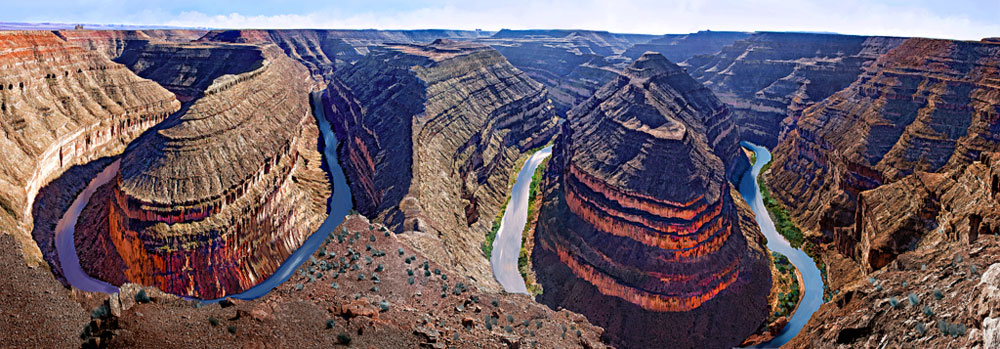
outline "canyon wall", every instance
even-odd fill
[[[318,132],[308,101],[312,87],[309,72],[272,45],[175,44],[175,49],[157,48],[149,59],[162,58],[156,66],[143,72],[182,92],[205,88],[178,113],[167,120],[155,131],[131,143],[123,156],[113,189],[104,191],[105,196],[95,196],[91,203],[107,199],[108,209],[87,212],[108,212],[108,234],[126,268],[122,271],[128,281],[157,287],[169,293],[210,299],[240,292],[268,277],[326,219],[326,203],[330,190],[326,175],[320,168],[323,159],[317,150]],[[236,66],[247,69],[236,74]]]
[[[745,39],[737,41],[714,54],[695,56],[684,62],[695,79],[707,85],[720,99],[731,107],[739,125],[744,139],[771,148],[777,144],[781,135],[794,125],[803,109],[824,99],[852,83],[864,69],[883,53],[899,44],[903,38],[870,37],[829,34],[758,32]]]
[[[447,30],[428,30],[216,30],[208,33],[199,41],[207,41],[241,43],[259,43],[270,42],[279,46],[289,56],[307,66],[314,75],[330,79],[335,70],[358,61],[374,47],[387,43],[407,43],[430,42],[439,38],[462,39],[476,39],[489,33],[478,31]]]
[[[0,65],[5,73],[0,78],[0,149],[4,159],[0,164],[0,225],[9,229],[5,231],[18,239],[30,264],[35,265],[41,260],[40,248],[47,251],[54,250],[50,236],[39,241],[38,247],[27,233],[33,229],[32,208],[40,188],[71,166],[122,151],[128,142],[178,109],[180,104],[171,93],[151,81],[139,77],[120,64],[115,63],[97,53],[70,44],[51,32],[33,32],[0,32]],[[54,254],[46,253],[46,259],[53,265]]]
[[[747,32],[700,31],[695,33],[685,34],[668,34],[656,37],[644,43],[638,43],[628,48],[622,55],[631,59],[636,59],[646,52],[659,52],[672,62],[682,62],[696,55],[712,55],[737,41],[748,37],[752,34]]]
[[[69,43],[100,53],[113,60],[119,57],[129,45],[152,41],[175,42],[186,42],[196,40],[207,32],[203,30],[62,30],[53,32]]]
[[[802,228],[822,233],[827,239],[853,229],[859,193],[899,179],[917,171],[936,172],[969,163],[986,151],[996,151],[1000,141],[1000,44],[927,39],[909,39],[877,60],[850,86],[804,111],[796,126],[775,150],[774,164],[768,177],[773,195],[785,205]]]
[[[728,178],[737,181],[748,163],[738,146],[739,134],[728,108],[708,90],[660,54],[645,54],[593,97],[572,110],[557,139],[543,186],[544,197],[536,230],[533,263],[544,292],[537,300],[554,308],[561,307],[584,314],[592,322],[605,328],[604,339],[612,345],[626,347],[718,347],[738,345],[764,322],[768,314],[767,298],[771,285],[767,253],[758,227],[741,223],[753,218]]]
[[[495,50],[478,44],[439,40],[428,45],[400,44],[376,48],[365,58],[337,73],[344,86],[333,83],[327,91],[325,106],[340,141],[339,156],[349,179],[357,210],[398,231],[414,231],[403,235],[421,250],[461,269],[484,287],[497,290],[490,268],[479,247],[506,197],[510,176],[516,172],[515,163],[526,151],[545,144],[555,130],[555,117],[543,87],[512,66]]]

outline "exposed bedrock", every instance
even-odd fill
[[[259,46],[250,44],[196,43],[173,43],[140,41],[129,45],[115,60],[120,63],[124,64],[141,77],[152,79],[175,94],[183,102],[189,102],[201,97],[217,79],[225,75],[234,75],[252,71],[260,67],[264,60],[262,51]]]
[[[835,236],[836,246],[841,253],[856,260],[865,272],[877,270],[892,262],[898,255],[915,249],[925,237],[930,236],[958,242],[973,243],[983,234],[1000,234],[1000,154],[984,152],[980,160],[939,173],[918,172],[892,183],[860,193],[853,229],[838,229]]]
[[[546,37],[513,38],[499,39],[492,38],[479,40],[479,42],[488,44],[505,56],[512,65],[525,72],[530,78],[543,84],[547,89],[558,114],[563,115],[571,108],[589,98],[596,90],[615,77],[621,68],[606,58],[611,52],[610,48],[600,46],[587,38],[578,36],[569,36],[556,38]]]
[[[904,39],[900,38],[872,37],[825,34],[758,32],[745,39],[737,41],[714,54],[693,57],[685,62],[691,75],[699,81],[706,84],[724,102],[730,105],[741,128],[743,139],[772,148],[777,144],[781,135],[793,126],[803,109],[824,99],[852,83],[864,69],[881,54],[896,46]]]
[[[104,156],[121,152],[129,141],[179,108],[180,104],[171,93],[151,81],[140,78],[123,66],[113,62],[97,53],[69,44],[51,32],[0,32],[0,66],[4,72],[0,78],[0,153],[4,154],[0,167],[0,225],[19,240],[30,265],[37,265],[42,259],[41,250],[57,275],[61,272],[56,264],[52,236],[55,221],[43,222],[43,226],[35,227],[32,213],[49,207],[35,207],[35,198],[41,188],[68,168]],[[36,236],[37,244],[31,240],[31,236]]]
[[[984,43],[926,39],[908,39],[901,45],[881,57],[847,88],[805,110],[795,129],[778,145],[768,179],[774,196],[785,205],[802,228],[821,233],[827,238],[835,236],[840,229],[853,229],[859,193],[897,180],[917,171],[932,172],[951,169],[975,160],[985,151],[997,151],[1000,138],[1000,45]]]
[[[696,55],[710,55],[718,52],[736,41],[749,37],[752,33],[746,32],[706,31],[700,31],[695,33],[685,34],[668,34],[656,37],[644,43],[638,43],[627,49],[622,55],[631,59],[636,59],[646,52],[659,52],[672,62],[682,62]]]
[[[240,292],[268,277],[323,222],[330,190],[328,180],[320,168],[322,160],[317,150],[318,131],[309,104],[310,80],[308,71],[272,45],[200,44],[178,44],[176,51],[155,49],[151,52],[174,52],[182,57],[162,56],[167,61],[147,57],[155,69],[149,74],[182,91],[206,90],[191,95],[202,96],[185,104],[181,112],[170,117],[155,131],[132,142],[121,159],[121,167],[112,188],[99,190],[84,213],[107,213],[107,233],[82,224],[98,225],[89,217],[81,217],[76,230],[84,234],[92,232],[94,249],[77,248],[82,261],[115,266],[113,250],[100,242],[110,242],[123,265],[124,277],[114,276],[118,269],[97,274],[110,282],[128,281],[157,287],[170,293],[210,299]],[[191,68],[201,72],[198,79],[183,79],[171,74],[188,74]],[[205,76],[217,76],[208,84],[199,77]],[[104,255],[108,258],[95,258],[89,254]],[[247,68],[237,74],[236,67]],[[100,269],[85,265],[85,270]]]
[[[330,78],[335,70],[355,62],[367,54],[372,47],[388,43],[405,43],[428,42],[441,38],[464,39],[474,39],[488,34],[480,31],[446,30],[216,30],[208,33],[199,40],[204,41],[243,43],[261,43],[270,42],[276,44],[289,56],[305,65],[315,77]]]
[[[512,66],[502,55],[487,46],[443,40],[428,45],[402,44],[375,48],[368,56],[336,74],[344,86],[335,80],[327,89],[325,106],[341,143],[339,154],[354,195],[356,209],[398,231],[409,230],[415,232],[402,235],[426,253],[437,255],[462,269],[485,287],[497,290],[490,268],[479,247],[504,201],[510,176],[516,172],[515,163],[524,152],[547,143],[555,130],[555,115],[543,87]]]
[[[727,178],[727,168],[744,168],[747,161],[738,148],[738,133],[726,107],[706,88],[661,55],[649,52],[569,114],[569,121],[563,124],[543,185],[544,197],[536,232],[536,243],[532,256],[539,280],[545,290],[538,300],[552,307],[563,307],[586,315],[590,321],[605,328],[605,339],[614,345],[625,347],[729,347],[737,345],[758,328],[768,315],[767,297],[771,286],[768,258],[759,229],[751,223],[752,215]]]
[[[153,41],[176,42],[184,42],[196,40],[208,31],[202,30],[189,30],[178,29],[174,30],[67,30],[55,31],[55,34],[68,42],[100,53],[113,60],[119,57],[129,45]]]

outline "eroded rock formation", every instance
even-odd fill
[[[318,131],[310,109],[308,93],[312,90],[308,71],[272,45],[182,44],[175,50],[163,47],[152,50],[153,56],[174,51],[180,58],[166,54],[146,72],[194,100],[185,104],[183,111],[164,122],[157,131],[135,141],[126,151],[113,189],[106,196],[94,196],[91,201],[108,200],[108,234],[126,268],[122,272],[128,281],[154,286],[170,293],[211,299],[243,291],[267,277],[325,220],[326,201],[331,189],[320,167],[322,160],[317,150]],[[184,78],[190,71],[198,71],[197,78]],[[247,69],[237,74],[238,66]]]
[[[654,38],[644,43],[638,43],[627,49],[622,55],[632,59],[636,59],[646,52],[659,52],[672,62],[682,62],[696,55],[712,55],[739,40],[749,37],[752,33],[744,32],[710,31],[700,31],[695,33],[685,34],[668,34]]]
[[[46,259],[51,263],[55,257],[50,233],[41,237],[37,248],[27,232],[32,230],[32,207],[40,188],[71,166],[121,152],[129,141],[179,108],[180,104],[171,93],[151,81],[140,78],[123,66],[97,54],[66,42],[51,32],[0,32],[0,66],[4,72],[0,77],[0,153],[4,154],[0,166],[0,224],[17,237],[33,266],[40,260],[39,247],[47,252]],[[45,227],[51,234],[52,227]]]
[[[900,179],[917,171],[933,172],[955,168],[978,158],[983,151],[997,151],[1000,138],[1000,45],[984,43],[926,39],[908,39],[898,47],[881,57],[847,88],[816,105],[805,110],[796,127],[775,150],[774,164],[768,178],[773,195],[785,205],[802,228],[823,233],[827,239],[837,235],[839,230],[854,230],[859,193]]]
[[[872,37],[826,34],[760,32],[738,41],[714,54],[694,57],[685,62],[691,75],[708,86],[724,102],[730,105],[745,140],[774,148],[782,133],[793,126],[803,109],[830,96],[855,81],[864,68],[881,55],[901,42],[903,38]]]
[[[564,307],[581,313],[606,330],[605,337],[611,344],[629,347],[717,347],[737,345],[760,326],[768,314],[767,296],[772,285],[763,238],[756,226],[744,223],[752,218],[726,176],[735,181],[748,163],[738,146],[739,136],[728,108],[708,90],[660,54],[647,53],[582,105],[573,109],[558,138],[544,184],[544,199],[537,227],[533,260],[539,280],[545,291],[538,300],[553,307]]]
[[[418,248],[456,265],[487,287],[498,288],[479,246],[506,196],[508,178],[516,172],[515,163],[524,152],[547,143],[555,129],[555,118],[543,87],[512,66],[497,51],[482,45],[441,40],[428,45],[399,44],[374,49],[368,56],[337,74],[345,86],[331,85],[326,96],[327,112],[342,143],[339,153],[355,199],[355,208],[398,231],[409,230],[418,231],[406,235]]]
[[[270,42],[279,46],[289,56],[306,65],[315,76],[330,78],[337,67],[343,67],[359,60],[374,47],[387,43],[406,43],[429,42],[440,38],[461,39],[474,39],[487,34],[479,31],[447,30],[215,30],[205,35],[200,41],[207,41],[241,43],[263,43]]]
[[[984,153],[981,160],[941,173],[918,172],[893,183],[860,193],[854,229],[838,229],[835,238],[837,249],[846,256],[853,257],[866,272],[880,269],[894,260],[898,255],[916,248],[927,234],[935,232],[944,237],[946,241],[973,243],[983,234],[1000,234],[1000,202],[997,195],[1000,190],[1000,155],[993,153]]]

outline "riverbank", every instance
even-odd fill
[[[742,178],[739,186],[740,192],[755,214],[756,220],[767,240],[768,249],[786,256],[789,262],[797,269],[801,279],[797,276],[796,281],[800,286],[800,293],[798,305],[790,309],[788,322],[773,339],[759,345],[768,348],[781,346],[790,340],[801,330],[812,315],[822,304],[824,284],[820,271],[817,267],[813,258],[801,249],[792,247],[791,242],[778,232],[775,222],[763,201],[763,196],[761,192],[764,188],[760,186],[759,177],[765,170],[764,165],[770,162],[771,158],[770,152],[766,148],[749,143],[743,142],[742,145],[756,152],[756,161],[747,174]]]
[[[530,193],[529,197],[528,216],[527,222],[522,232],[522,240],[520,252],[518,260],[518,268],[525,282],[525,286],[532,296],[540,295],[543,291],[541,284],[537,282],[537,278],[532,264],[531,253],[534,248],[534,234],[538,216],[538,209],[542,202],[542,196],[540,192],[542,177],[543,177],[549,161],[552,157],[548,157],[538,166],[531,180],[529,188]]]

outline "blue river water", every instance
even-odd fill
[[[314,93],[311,99],[314,113],[324,143],[323,150],[325,161],[333,186],[333,192],[328,205],[328,217],[314,233],[290,256],[281,264],[274,274],[241,293],[227,296],[231,298],[247,300],[261,297],[289,279],[296,269],[315,252],[327,237],[344,219],[352,209],[351,193],[336,154],[338,142],[330,123],[326,118],[318,94]],[[117,171],[119,162],[115,161],[94,178],[73,203],[57,224],[56,235],[57,253],[68,283],[82,291],[112,293],[117,292],[117,287],[103,281],[92,278],[83,271],[80,265],[73,239],[73,231],[81,211],[97,188],[114,178]],[[205,302],[216,302],[222,299],[205,300]]]
[[[528,294],[525,282],[518,269],[518,260],[522,243],[522,233],[527,222],[528,200],[530,196],[530,185],[537,168],[552,152],[552,145],[549,145],[531,155],[519,172],[511,189],[510,197],[502,218],[500,227],[493,243],[493,248],[490,262],[495,278],[507,292],[514,293]]]
[[[775,226],[764,205],[757,181],[761,168],[771,160],[771,153],[764,147],[747,142],[740,142],[744,146],[756,152],[756,161],[747,174],[742,177],[739,187],[740,192],[755,214],[756,220],[761,230],[768,240],[767,246],[769,250],[778,252],[788,257],[789,261],[801,272],[804,285],[800,286],[803,291],[803,297],[795,312],[779,335],[770,341],[757,346],[763,348],[779,347],[793,338],[803,327],[822,303],[823,283],[820,271],[812,259],[800,249],[792,248],[787,240],[776,231]]]

